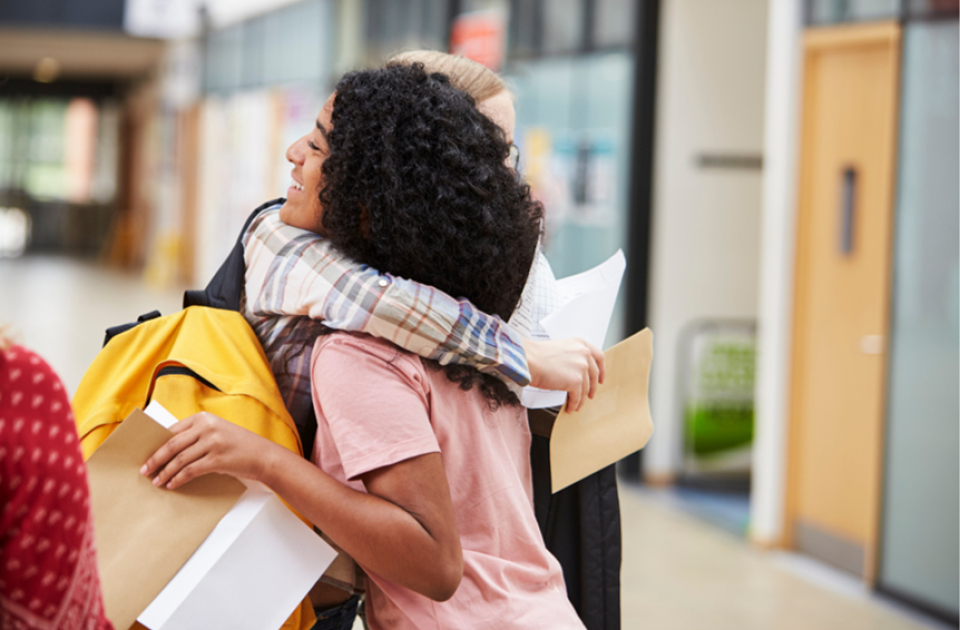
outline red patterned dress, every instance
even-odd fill
[[[113,630],[103,610],[97,567],[86,470],[81,455],[71,408],[62,383],[47,363],[34,353],[18,345],[0,352],[0,530],[0,630]]]

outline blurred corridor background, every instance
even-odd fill
[[[648,325],[656,336],[650,400],[656,432],[646,450],[620,463],[624,527],[623,622],[624,628],[886,628],[957,627],[960,594],[960,77],[957,0],[0,0],[0,322],[14,325],[22,341],[48,358],[72,392],[101,344],[103,330],[158,307],[165,314],[178,310],[183,288],[204,286],[227,254],[252,208],[281,195],[290,181],[284,149],[311,128],[318,110],[343,72],[380,63],[395,52],[426,47],[466,55],[503,74],[515,96],[520,169],[546,207],[546,253],[558,277],[584,271],[623,249],[629,265],[607,341],[612,344]]]

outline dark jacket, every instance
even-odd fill
[[[619,502],[615,465],[610,466],[554,494],[551,490],[549,438],[533,434],[531,459],[536,517],[548,550],[557,557],[563,570],[568,596],[588,630],[620,630],[620,598],[621,538]]]

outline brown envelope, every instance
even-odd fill
[[[117,630],[127,630],[195,551],[220,520],[233,506],[247,488],[233,477],[217,474],[204,475],[173,491],[153,487],[150,479],[139,474],[140,466],[174,434],[136,409],[92,455],[87,463],[101,584],[106,612]]]
[[[644,447],[652,434],[653,428],[649,407],[648,394],[649,375],[652,358],[652,331],[645,329],[605,351],[605,384],[599,385],[594,398],[585,401],[578,412],[568,413],[565,408],[558,414],[550,436],[550,451],[552,492],[556,492]]]

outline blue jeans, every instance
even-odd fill
[[[358,604],[360,599],[358,595],[354,595],[349,599],[342,603],[333,607],[320,610],[315,610],[317,621],[311,630],[350,630],[353,626],[357,613]]]

